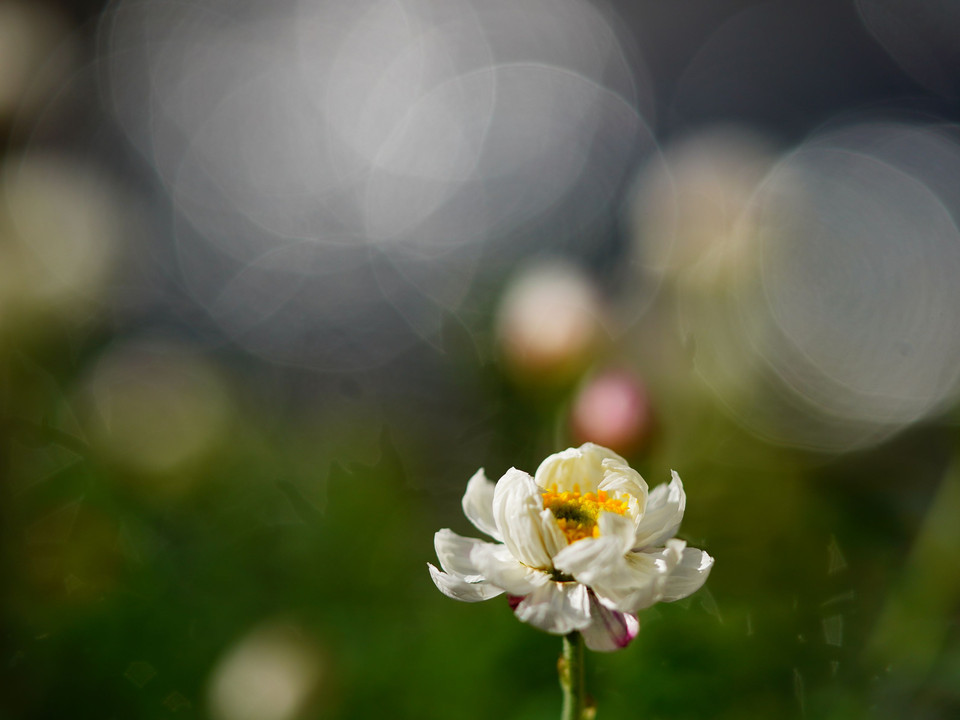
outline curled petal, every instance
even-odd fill
[[[586,627],[591,623],[590,606],[587,588],[578,583],[568,583],[548,582],[525,597],[515,608],[515,615],[521,620],[551,634],[566,634]]]
[[[549,575],[529,567],[518,561],[504,545],[483,544],[474,547],[472,560],[486,581],[502,589],[511,595],[526,595],[549,581]]]
[[[589,649],[600,652],[612,652],[626,647],[636,636],[639,630],[639,622],[637,616],[631,613],[624,613],[609,609],[599,602],[594,594],[590,592],[590,601],[591,623],[580,631]]]
[[[643,512],[645,507],[647,497],[648,487],[645,481],[640,474],[628,466],[625,462],[607,458],[603,463],[603,478],[598,485],[598,490],[602,490],[614,495],[626,494],[637,501],[637,506],[633,508],[634,512]]]
[[[498,547],[496,545],[472,538],[462,537],[449,529],[443,528],[435,534],[435,549],[441,566],[445,572],[463,579],[469,583],[481,582],[485,579],[481,571],[471,559],[471,555],[474,549],[480,546]]]
[[[437,587],[442,593],[450,598],[466,602],[477,602],[486,600],[502,594],[503,590],[488,583],[483,582],[475,583],[469,583],[459,578],[439,570],[428,562],[428,568],[432,579]]]
[[[493,514],[497,528],[506,546],[517,559],[529,567],[545,569],[551,567],[551,556],[546,549],[543,538],[541,514],[544,508],[540,491],[533,479],[526,473],[512,467],[498,482],[495,489],[493,501]]]
[[[617,555],[612,551],[612,543],[608,543],[606,549],[597,545],[596,550],[589,546],[583,550],[559,555],[555,561],[558,568],[590,587],[604,604],[610,608],[624,612],[634,612],[652,605],[661,599],[670,572],[679,564],[682,555],[683,541],[670,540],[667,547],[655,551],[633,552]],[[573,550],[589,541],[584,540],[570,546]]]
[[[667,540],[666,547],[629,553],[625,556],[630,572],[631,579],[628,585],[604,587],[606,593],[618,593],[616,608],[635,612],[648,607],[663,599],[666,586],[670,575],[680,563],[686,542],[676,539]]]
[[[558,525],[557,520],[552,511],[548,509],[544,509],[540,514],[542,535],[546,551],[552,559],[568,545],[568,540]]]
[[[605,573],[607,569],[624,562],[624,555],[629,551],[633,538],[633,525],[629,518],[612,513],[601,513],[598,522],[600,536],[596,538],[586,538],[573,543],[562,549],[554,558],[554,567],[559,570],[572,576],[582,583],[592,586],[594,581]]]
[[[611,460],[617,467],[621,466],[629,470],[629,466],[623,458],[612,451],[592,443],[587,443],[577,448],[571,448],[549,456],[540,464],[535,474],[536,484],[543,488],[551,488],[555,483],[560,491],[572,491],[575,483],[583,493],[596,492],[604,476],[604,461]]]
[[[637,527],[634,547],[638,549],[662,545],[676,534],[684,515],[686,496],[679,475],[673,471],[671,483],[658,485],[649,495],[645,512]]]
[[[694,548],[683,548],[681,560],[668,576],[663,593],[663,601],[673,601],[681,599],[700,589],[706,580],[714,563],[714,559],[704,551]]]
[[[486,478],[484,471],[481,467],[468,481],[466,491],[462,499],[462,507],[465,515],[477,529],[498,541],[502,541],[502,537],[497,529],[493,514],[493,500],[496,484]]]

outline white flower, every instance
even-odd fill
[[[469,480],[462,504],[466,516],[482,532],[500,542],[494,543],[463,537],[445,528],[435,534],[435,546],[442,571],[428,563],[430,574],[438,588],[449,597],[468,602],[482,601],[506,593],[517,617],[551,634],[565,634],[579,630],[591,650],[611,651],[625,647],[638,632],[637,612],[659,601],[673,601],[688,596],[703,585],[715,560],[675,537],[685,509],[685,496],[680,478],[674,471],[671,482],[649,492],[645,481],[622,457],[603,447],[590,443],[552,455],[543,461],[533,477],[513,467],[495,484],[487,479],[482,469]]]

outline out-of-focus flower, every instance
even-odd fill
[[[758,184],[762,181],[777,157],[771,144],[764,138],[745,128],[728,126],[709,129],[678,141],[665,149],[662,160],[650,163],[641,170],[635,186],[635,193],[628,205],[628,221],[632,229],[634,266],[650,279],[661,276],[676,280],[692,268],[708,265],[717,272],[735,273],[751,255],[750,245],[743,238],[743,224],[749,221],[750,205]]]
[[[186,349],[169,343],[141,341],[113,347],[100,358],[80,387],[79,406],[93,447],[119,466],[154,480],[147,487],[176,494],[188,488],[194,476],[189,470],[209,455],[223,438],[229,425],[230,399],[227,384],[215,365]]]
[[[495,484],[487,479],[482,469],[470,479],[462,502],[465,515],[480,530],[500,542],[494,543],[462,537],[446,528],[436,532],[435,545],[442,571],[428,563],[430,574],[438,588],[449,597],[468,602],[483,601],[506,592],[517,618],[552,634],[567,634],[578,630],[591,650],[610,651],[625,647],[639,631],[637,612],[660,601],[673,601],[688,596],[703,585],[714,562],[712,557],[674,537],[685,509],[685,496],[679,476],[673,472],[672,481],[649,492],[645,481],[622,457],[603,447],[590,443],[552,455],[543,461],[533,477],[513,467]]]
[[[590,361],[602,338],[604,312],[599,292],[582,270],[575,266],[557,261],[535,266],[523,272],[514,279],[503,296],[497,319],[497,335],[506,365],[513,374],[537,384],[561,383],[577,375]]]
[[[621,370],[609,370],[590,379],[578,392],[571,411],[570,423],[573,434],[580,441],[598,443],[619,453],[629,453],[638,449],[648,440],[652,426],[651,410],[648,396],[643,384],[631,373]]]
[[[131,217],[123,208],[118,188],[98,169],[75,159],[52,153],[29,153],[22,156],[7,158],[0,165],[0,304],[4,309],[0,323],[30,326],[49,316],[64,318],[84,318],[95,306],[94,301],[106,293]]]
[[[285,624],[271,623],[255,630],[241,640],[219,661],[210,679],[208,702],[209,714],[216,720],[293,720],[309,716],[314,707],[324,679],[324,662],[318,650],[296,627]]]

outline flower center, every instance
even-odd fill
[[[581,494],[579,486],[575,484],[572,491],[559,492],[555,483],[550,489],[542,492],[543,506],[551,511],[556,519],[558,525],[570,544],[587,537],[599,537],[598,517],[601,512],[612,512],[622,515],[626,514],[628,507],[627,501],[608,497],[607,493],[601,490],[596,493]]]

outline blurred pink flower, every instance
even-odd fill
[[[610,448],[619,453],[629,453],[636,450],[646,442],[650,434],[653,422],[647,391],[638,379],[628,372],[620,370],[610,370],[590,379],[577,394],[571,412],[571,429],[576,439],[585,442],[593,442]]]

